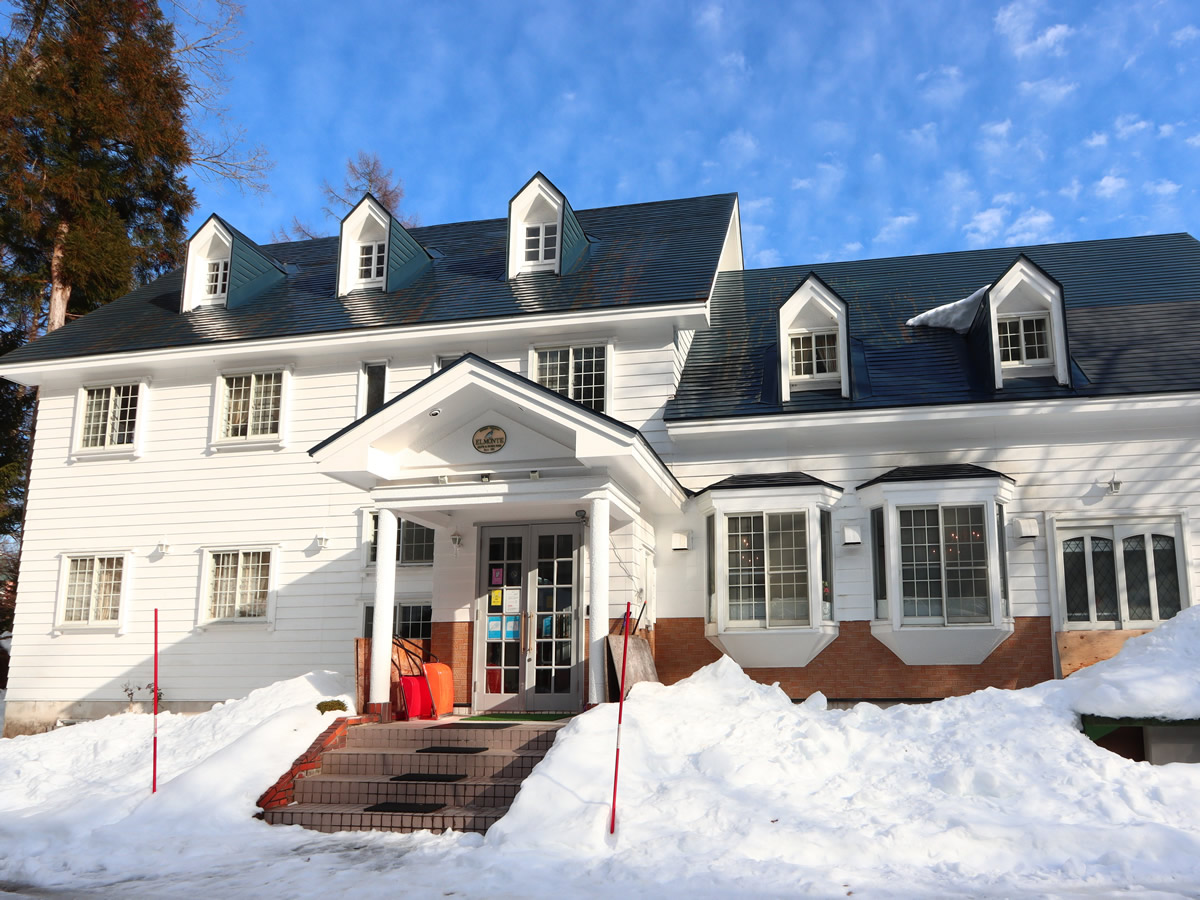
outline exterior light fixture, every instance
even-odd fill
[[[532,482],[540,479],[540,470],[529,470],[529,478]]]
[[[480,481],[483,483],[490,483],[491,479],[491,475],[489,473],[485,473],[480,476]]]

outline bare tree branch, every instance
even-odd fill
[[[283,226],[272,232],[272,242],[289,242],[293,240],[303,240],[327,237],[300,220],[294,215],[290,226]]]

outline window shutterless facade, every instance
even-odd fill
[[[206,616],[210,620],[266,619],[268,614],[271,585],[271,571],[272,553],[269,549],[235,550],[209,550],[206,607]]]
[[[206,271],[205,296],[210,299],[224,298],[228,292],[230,260],[225,259],[207,261]]]
[[[535,354],[536,380],[540,384],[598,412],[605,412],[607,357],[607,347],[602,345],[538,349]]]
[[[827,331],[798,333],[790,335],[790,378],[797,379],[838,378],[839,372],[838,333],[835,329]]]
[[[370,286],[382,283],[385,277],[386,263],[386,243],[381,241],[371,241],[360,244],[357,274],[360,286]]]
[[[433,529],[405,519],[399,519],[396,558],[397,565],[432,565],[434,560],[435,533]],[[377,536],[378,512],[370,511],[366,517],[367,539],[367,565],[374,565],[377,560]]]
[[[281,428],[284,380],[284,373],[280,371],[254,373],[222,376],[222,409],[219,432],[219,440],[279,438]]]
[[[558,254],[558,223],[540,223],[525,225],[525,247],[524,258],[527,263],[553,263]]]
[[[132,449],[135,442],[140,391],[140,383],[85,388],[80,447],[85,450]]]
[[[398,601],[395,607],[393,622],[393,632],[395,636],[413,640],[430,639],[432,634],[432,604],[428,601]],[[363,637],[370,639],[373,635],[374,603],[364,605]]]
[[[62,599],[60,621],[65,626],[81,626],[110,625],[115,627],[119,623],[126,570],[126,559],[124,555],[73,555],[66,559],[65,585]]]
[[[361,403],[358,415],[367,415],[384,405],[386,398],[386,390],[388,370],[387,362],[369,363],[363,363],[360,384]]]
[[[1061,591],[1064,623],[1068,629],[1109,628],[1150,628],[1174,616],[1188,604],[1187,587],[1182,549],[1182,530],[1177,522],[1164,521],[1149,523],[1120,523],[1087,525],[1061,529],[1056,533],[1061,567]]]
[[[1051,363],[1051,350],[1049,316],[1040,314],[1025,316],[997,317],[998,340],[1001,362],[1005,365],[1042,365]]]

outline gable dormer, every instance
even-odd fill
[[[181,313],[204,307],[234,307],[252,300],[269,287],[285,278],[284,270],[279,262],[259,248],[254,242],[214,214],[198,230],[188,242],[187,258],[182,295]]]
[[[1053,376],[1060,385],[1070,385],[1069,366],[1061,285],[1022,253],[987,293],[987,308],[991,335],[994,385],[997,390],[1002,389],[1006,378]]]
[[[786,403],[795,392],[811,390],[838,390],[844,399],[850,396],[847,312],[846,302],[815,273],[810,273],[779,309],[778,333],[781,398]]]
[[[368,192],[341,222],[339,237],[339,257],[337,291],[339,296],[358,290],[373,289],[384,291],[397,290],[414,279],[432,263],[430,254],[379,201]]]
[[[549,272],[557,275],[569,270],[586,249],[588,240],[564,195],[539,171],[517,193],[509,202],[507,261],[507,278],[511,279],[522,273]]]

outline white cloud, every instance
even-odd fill
[[[1107,174],[1094,185],[1094,189],[1097,196],[1104,198],[1112,198],[1124,191],[1127,186],[1127,180],[1112,174]]]
[[[1192,146],[1196,147],[1200,147],[1200,133],[1186,139],[1186,143]]]
[[[700,27],[708,29],[714,32],[719,31],[722,23],[723,13],[722,7],[716,3],[710,3],[701,9],[697,17],[697,23]]]
[[[732,71],[742,73],[746,72],[747,68],[745,57],[742,53],[734,51],[723,55],[719,58],[719,63],[722,67]]]
[[[1022,94],[1034,97],[1048,104],[1056,104],[1061,102],[1079,87],[1076,83],[1054,78],[1046,78],[1035,81],[1024,81],[1019,84],[1019,88]]]
[[[778,251],[772,248],[768,248],[755,253],[755,261],[759,267],[773,267],[781,264],[781,257]]]
[[[1037,133],[1014,140],[1010,140],[1009,136],[1012,129],[1011,119],[1002,122],[986,123],[980,127],[983,137],[980,143],[980,150],[997,165],[1007,170],[1017,158],[1026,165],[1032,161],[1041,162],[1045,160],[1046,154],[1039,140],[1041,136]]]
[[[993,197],[991,202],[994,204],[1005,205],[1011,205],[1017,203],[1019,198],[1015,193],[1007,192],[1008,193],[998,194]]]
[[[824,162],[816,165],[814,175],[806,178],[793,178],[791,185],[794,190],[812,190],[818,199],[827,200],[836,195],[845,176],[845,167],[838,163]]]
[[[1147,193],[1161,197],[1168,197],[1173,195],[1180,190],[1180,185],[1164,178],[1154,182],[1146,182],[1143,187]]]
[[[1158,137],[1163,138],[1172,136],[1177,127],[1173,124],[1161,124],[1158,128]]]
[[[1001,122],[987,123],[981,126],[981,130],[987,137],[994,138],[1002,138],[1007,137],[1012,125],[1010,118]]]
[[[1049,230],[1054,221],[1053,217],[1048,211],[1030,207],[1015,220],[1007,230],[1005,236],[1006,244],[1027,244],[1047,241],[1049,237]]]
[[[742,212],[747,215],[751,215],[763,211],[768,211],[773,208],[773,197],[764,197],[746,201],[740,204]]]
[[[842,252],[848,254],[857,252],[863,249],[863,245],[860,241],[847,242],[842,247]]]
[[[922,96],[926,101],[937,105],[950,106],[956,104],[966,92],[967,87],[962,78],[961,70],[954,66],[943,66],[935,70],[930,70],[917,76],[917,81],[922,87]]]
[[[917,222],[919,217],[915,214],[907,214],[890,217],[875,237],[875,242],[884,243],[896,240],[904,230]]]
[[[1073,178],[1069,185],[1059,190],[1059,194],[1072,200],[1078,199],[1083,187],[1077,178]]]
[[[977,245],[988,243],[994,239],[1002,230],[1007,213],[1007,208],[990,208],[975,214],[967,225],[963,229],[969,241]]]
[[[1151,123],[1136,116],[1131,114],[1120,115],[1115,121],[1114,126],[1115,132],[1118,139],[1125,140],[1145,130],[1152,128]]]
[[[793,178],[791,184],[792,190],[799,190],[808,189],[813,186],[813,179],[809,178]]]
[[[757,157],[759,149],[757,141],[752,134],[740,128],[724,136],[718,144],[724,155],[735,167],[743,166]]]
[[[1038,5],[1034,0],[1018,0],[999,10],[994,21],[996,31],[1008,40],[1014,53],[1019,57],[1032,54],[1047,53],[1059,56],[1065,55],[1064,42],[1075,30],[1063,23],[1053,25],[1038,33],[1035,23]]]
[[[926,150],[936,150],[938,144],[937,129],[936,123],[928,122],[918,128],[909,130],[903,135],[914,144],[919,147]]]
[[[1108,135],[1104,132],[1093,132],[1090,136],[1083,141],[1084,146],[1091,148],[1104,147],[1108,142]]]
[[[1187,42],[1200,38],[1200,28],[1190,24],[1173,32],[1170,43],[1175,46],[1179,46]]]

